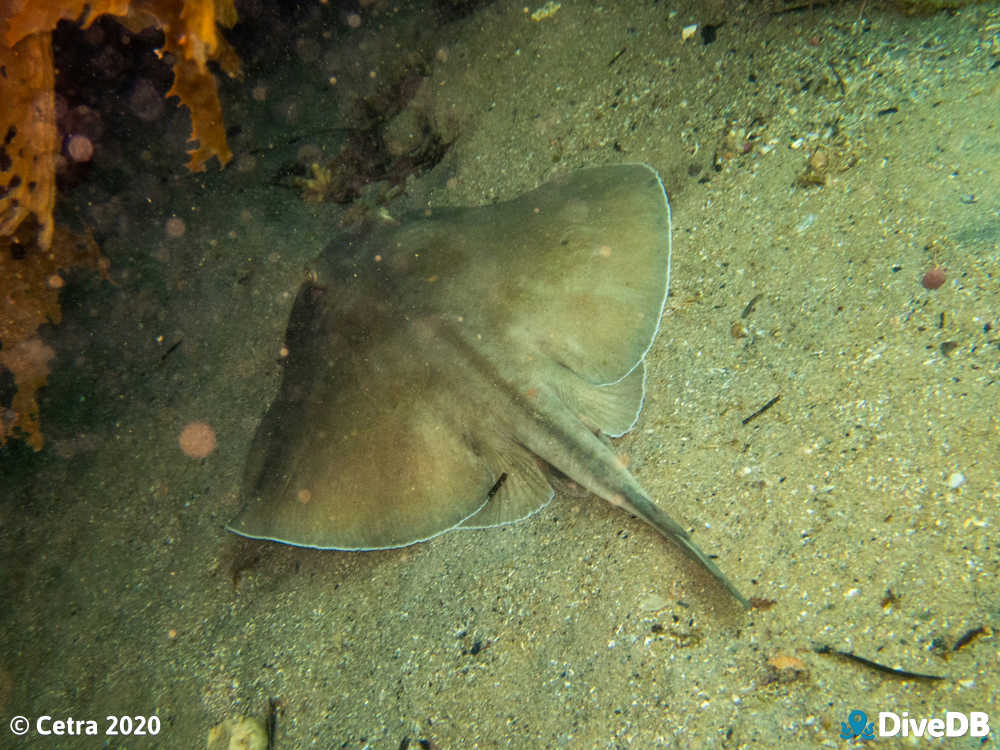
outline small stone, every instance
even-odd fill
[[[952,341],[945,341],[940,344],[940,349],[942,353],[945,357],[950,357],[953,352],[959,348],[959,343]]]
[[[966,477],[960,472],[957,471],[950,474],[947,478],[947,484],[950,489],[957,489],[966,483]]]
[[[778,653],[768,659],[768,665],[779,671],[790,670],[805,671],[807,668],[805,663],[797,657],[788,654]]]
[[[945,270],[936,266],[927,271],[922,278],[921,284],[928,290],[934,290],[939,288],[946,282],[946,274]]]
[[[644,613],[654,613],[662,610],[667,607],[669,602],[663,597],[656,594],[649,594],[642,599],[640,603],[640,610]]]
[[[530,17],[532,21],[537,22],[550,18],[555,15],[561,7],[560,3],[551,0],[544,5],[533,12]]]
[[[782,653],[777,653],[767,660],[768,673],[765,678],[763,684],[776,683],[786,684],[808,679],[808,669],[806,664],[796,656]]]

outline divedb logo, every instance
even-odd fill
[[[906,711],[899,713],[888,711],[879,712],[877,723],[869,721],[866,712],[857,709],[850,711],[847,722],[841,722],[841,739],[873,740],[879,737],[901,737],[934,738],[967,736],[972,737],[985,737],[990,734],[989,717],[986,712],[973,711],[968,713],[951,711],[945,712],[944,718],[936,717],[911,718]]]
[[[947,711],[944,718],[909,718],[906,711],[899,714],[892,712],[878,712],[878,736],[883,737],[907,736],[932,738],[969,736],[974,737],[986,737],[990,731],[988,713],[975,711],[967,713]]]

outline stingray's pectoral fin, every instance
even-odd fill
[[[737,588],[722,572],[718,567],[691,539],[689,534],[667,514],[650,500],[642,495],[635,495],[622,502],[622,507],[637,515],[656,529],[665,537],[672,542],[714,576],[743,607],[749,609],[750,603]]]
[[[479,511],[459,524],[459,528],[470,529],[487,528],[520,521],[535,513],[547,504],[555,494],[536,458],[521,446],[512,442],[501,446],[494,445],[487,451],[490,458],[488,462],[494,474],[503,477],[494,486],[488,501]]]

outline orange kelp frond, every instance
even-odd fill
[[[0,114],[0,216],[0,237],[11,237],[25,219],[34,216],[38,227],[36,242],[43,249],[49,248],[53,238],[55,193],[55,158],[59,145],[55,113],[54,76],[50,32],[60,20],[76,20],[90,7],[87,22],[104,13],[125,13],[130,0],[71,0],[67,2],[47,2],[43,0],[17,0],[4,3],[0,9],[0,96],[3,105]]]
[[[170,91],[192,113],[192,140],[197,142],[187,166],[192,171],[203,171],[205,163],[215,155],[224,167],[233,156],[228,147],[215,78],[206,66],[213,59],[231,77],[241,76],[239,57],[218,30],[218,25],[231,26],[237,21],[233,0],[11,0],[0,5],[0,62],[4,75],[0,77],[0,135],[4,140],[0,145],[0,236],[11,236],[24,219],[34,214],[39,228],[38,244],[45,249],[51,244],[55,190],[55,156],[59,147],[54,110],[54,75],[49,31],[61,20],[79,21],[86,27],[101,15],[111,15],[135,32],[153,25],[164,32],[164,49],[174,55],[174,84]]]
[[[178,30],[165,28],[165,49],[177,56],[173,69],[175,81],[166,96],[177,96],[192,114],[192,140],[199,145],[188,152],[191,158],[186,166],[192,171],[204,171],[205,163],[215,155],[223,167],[233,158],[227,142],[216,80],[206,67],[206,60],[215,60],[228,76],[241,77],[239,58],[225,39],[218,32],[218,23],[231,26],[237,20],[233,0],[187,0],[179,14],[180,26]],[[149,0],[154,5],[167,5],[171,0]]]
[[[38,415],[37,390],[45,385],[50,369],[49,362],[55,354],[36,334],[43,323],[58,323],[61,318],[59,295],[65,281],[61,272],[74,267],[88,267],[96,269],[107,279],[108,261],[102,256],[95,240],[89,233],[77,235],[61,227],[56,227],[50,249],[46,250],[19,243],[12,237],[0,237],[0,369],[10,370],[17,388],[9,408],[0,407],[0,446],[12,437],[20,437],[37,450],[41,449],[43,441]],[[22,228],[21,234],[28,234],[30,220]]]
[[[24,220],[33,215],[38,223],[37,243],[44,248],[49,248],[53,233],[53,211],[55,200],[55,154],[58,147],[58,134],[55,115],[54,74],[49,33],[31,35],[12,47],[0,46],[0,99],[3,103],[0,117],[0,237],[11,237]]]
[[[173,85],[166,96],[177,96],[192,115],[192,135],[190,140],[199,144],[189,152],[188,169],[195,172],[204,170],[206,162],[215,156],[223,167],[233,158],[227,142],[216,80],[205,64],[210,60],[215,60],[229,77],[241,77],[240,62],[238,56],[218,30],[218,25],[232,26],[238,18],[232,0],[135,0],[123,24],[136,31],[151,25],[157,25],[164,33],[163,49],[175,55]]]
[[[218,30],[218,25],[231,26],[237,21],[234,0],[135,0],[124,23],[133,30],[140,30],[152,24],[160,27],[164,34],[164,49],[175,56],[173,85],[166,96],[177,96],[192,115],[192,141],[199,144],[188,152],[191,157],[186,167],[192,171],[203,171],[206,162],[215,156],[223,167],[233,158],[227,142],[216,80],[205,64],[210,60],[215,60],[229,77],[241,77],[240,62],[238,56]]]
[[[197,142],[198,146],[187,151],[191,157],[186,166],[193,172],[204,171],[206,162],[216,155],[223,167],[233,158],[227,143],[223,118],[217,91],[217,83],[214,77],[192,61],[178,59],[174,65],[174,82],[166,96],[177,96],[192,113],[192,134],[189,142]]]
[[[119,16],[127,13],[130,0],[17,0],[5,4],[0,14],[0,28],[4,44],[8,47],[12,47],[29,35],[52,31],[60,20],[79,21],[86,27],[101,15],[107,14]]]

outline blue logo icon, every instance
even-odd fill
[[[847,722],[841,722],[841,730],[840,735],[842,739],[850,739],[857,738],[861,740],[871,740],[875,739],[874,730],[874,723],[868,723],[866,712],[855,709],[849,713]]]

